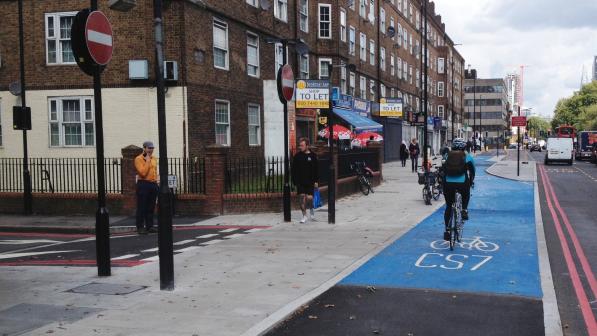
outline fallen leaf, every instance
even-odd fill
[[[323,306],[326,308],[333,308],[336,306],[333,304],[327,304]]]
[[[318,319],[318,316],[313,315],[309,315],[308,318],[311,319]]]

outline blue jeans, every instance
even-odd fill
[[[137,204],[136,221],[136,225],[137,229],[145,227],[146,229],[150,229],[153,225],[153,217],[155,205],[158,193],[158,184],[141,180],[137,182]]]

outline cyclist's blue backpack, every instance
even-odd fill
[[[321,198],[320,193],[318,188],[316,188],[314,189],[313,202],[313,208],[318,208],[322,206]]]
[[[466,172],[466,153],[463,151],[459,151],[449,151],[445,164],[445,168],[446,176],[463,176]]]

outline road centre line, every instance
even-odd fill
[[[196,241],[193,239],[187,239],[189,240],[185,240],[179,241],[173,244],[174,245],[183,245]]]
[[[582,284],[578,271],[575,264],[569,247],[564,235],[562,227],[552,203],[550,191],[549,191],[546,183],[547,175],[544,168],[540,166],[542,180],[548,206],[553,219],[555,228],[559,238],[563,253],[573,286],[575,292],[581,309],[582,314],[590,336],[597,335],[597,325],[585,291]]]
[[[204,235],[196,237],[196,239],[204,239],[211,238],[217,236],[219,236],[219,234],[207,234],[205,235]]]
[[[594,297],[597,297],[597,282],[590,266],[587,258],[575,232],[572,226],[566,213],[560,205],[559,201],[548,176],[547,177],[547,185],[551,191],[552,195],[556,208],[559,212],[563,220],[574,246],[577,255],[579,259],[584,272],[588,281]]]
[[[112,258],[111,260],[120,260],[129,259],[140,255],[138,254],[126,254],[128,255],[124,255],[119,257]]]

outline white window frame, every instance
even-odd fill
[[[443,120],[444,118],[444,112],[445,110],[444,105],[438,105],[437,108],[438,117],[442,118]]]
[[[440,97],[444,97],[445,93],[445,85],[443,81],[439,81],[437,84],[437,96]]]
[[[366,6],[367,4],[367,0],[359,0],[359,14],[362,18],[366,18],[367,16]]]
[[[340,70],[340,85],[341,93],[343,94],[347,94],[347,72],[346,67],[341,67]]]
[[[251,32],[247,32],[247,73],[249,76],[259,78],[260,76],[260,46],[259,35],[256,34]],[[256,58],[257,56],[256,64],[251,64],[249,58],[249,49],[251,48],[256,48]],[[256,45],[254,44],[250,44],[249,39],[249,37],[253,37],[256,38]],[[249,70],[251,66],[255,67],[256,69],[256,73],[252,75],[249,71]]]
[[[360,60],[364,61],[365,63],[367,60],[367,38],[365,34],[361,32],[360,35],[360,45],[359,43],[360,49]]]
[[[246,0],[246,3],[254,7],[258,7],[259,5],[259,0]]]
[[[349,29],[349,54],[353,56],[355,56],[356,52],[356,31],[354,27],[350,26]]]
[[[327,79],[328,77],[328,76],[324,76],[322,75],[322,71],[323,69],[322,64],[332,64],[332,59],[330,58],[319,58],[318,61],[318,78],[321,79]],[[327,65],[325,71],[328,72]],[[329,75],[329,73],[327,74]]]
[[[231,120],[230,101],[227,100],[217,99],[214,102],[214,125],[215,143],[224,146],[230,147],[231,145]],[[216,115],[217,111],[217,106],[219,103],[222,104],[226,104],[227,106],[228,122],[226,123],[218,123]],[[218,143],[218,139],[217,126],[218,124],[223,125],[227,125],[226,136],[226,142],[225,144],[221,143]]]
[[[380,8],[380,27],[381,33],[385,35],[386,33],[386,13],[384,9],[382,8]]]
[[[390,74],[391,76],[395,76],[395,57],[392,53],[390,56]]]
[[[369,3],[369,16],[372,18],[371,23],[373,25],[375,21],[375,12],[376,14],[375,7],[375,0],[370,0]]]
[[[369,49],[370,57],[370,63],[371,65],[375,65],[376,64],[375,55],[375,41],[372,39],[369,40],[369,45],[370,51]]]
[[[276,78],[279,70],[284,64],[285,60],[283,58],[283,44],[281,43],[275,43],[274,46],[274,50],[275,56],[274,61],[275,59],[275,69],[274,78]],[[286,53],[288,56],[288,46],[286,49]]]
[[[384,84],[380,84],[380,98],[385,98],[386,96],[386,86]]]
[[[57,12],[55,13],[46,13],[44,22],[45,28],[44,27],[45,32],[46,60],[46,65],[73,65],[77,63],[73,60],[72,62],[64,62],[62,56],[62,46],[61,42],[64,41],[70,40],[70,38],[61,38],[60,31],[60,17],[72,17],[76,16],[77,12]],[[49,60],[49,47],[50,41],[54,41],[55,47],[56,57],[55,55],[56,62],[50,63]],[[53,23],[53,34],[54,35],[50,36],[48,26],[50,17],[52,17]],[[72,49],[72,43],[71,45],[71,51]]]
[[[371,99],[369,100],[374,101],[376,101],[376,97],[375,86],[376,84],[374,80],[372,79],[370,79],[369,84],[369,92]]]
[[[275,0],[274,7],[274,17],[281,21],[286,22],[288,21],[288,0]]]
[[[229,70],[229,42],[228,25],[226,22],[216,18],[214,18],[212,23],[213,35],[213,40],[212,44],[213,44],[214,63],[214,67],[218,69],[225,70]],[[225,49],[216,46],[215,41],[215,31],[216,27],[222,29],[224,29],[225,33]],[[225,66],[221,66],[216,64],[215,57],[215,53],[216,49],[221,50],[225,52]]]
[[[347,40],[347,34],[346,15],[346,11],[344,8],[340,8],[340,39],[342,42],[346,42]]]
[[[353,96],[356,94],[356,75],[354,72],[350,72],[349,79],[349,93],[352,97]]]
[[[385,49],[386,48],[382,47],[380,49],[380,66],[381,70],[385,72],[386,70],[386,60]]]
[[[308,79],[309,77],[309,55],[307,54],[305,54],[300,56],[300,60],[299,71],[300,78],[304,79]],[[303,67],[303,65],[306,65],[306,68]],[[306,61],[306,62],[303,61],[307,60]]]
[[[397,77],[400,79],[402,79],[402,69],[403,67],[402,60],[399,56],[397,59]]]
[[[57,97],[48,97],[48,139],[49,147],[54,148],[72,148],[95,147],[95,126],[93,96],[61,96]],[[79,100],[79,121],[65,122],[64,119],[64,101],[68,101],[71,100]],[[66,133],[64,129],[67,124],[79,124],[81,131],[81,145],[66,145]],[[90,123],[93,125],[93,144],[88,145],[86,142],[86,131],[85,126]],[[52,124],[56,124],[58,127],[58,144],[52,144]],[[85,101],[88,101],[90,105],[90,110],[86,111]],[[55,102],[56,109],[55,114],[52,111],[52,102]],[[89,112],[89,119],[87,116],[87,112]]]
[[[359,79],[359,91],[360,95],[359,95],[361,99],[367,99],[367,78],[361,75]]]
[[[254,147],[262,146],[261,145],[261,118],[260,116],[261,112],[260,105],[258,104],[249,103],[247,107],[248,136],[248,140],[249,146]],[[257,108],[257,124],[252,124],[251,121],[251,116],[250,114],[251,108]],[[256,136],[257,142],[255,143],[251,143],[251,127],[256,127]]]
[[[299,5],[299,29],[304,32],[307,33],[309,32],[309,0],[304,0],[300,0]],[[306,6],[301,6],[300,2],[302,2],[304,1],[305,5]]]
[[[355,11],[355,6],[356,8],[355,4],[356,0],[352,0],[352,2],[349,1],[349,8],[354,11]]]
[[[397,34],[396,32],[397,38],[397,43],[400,48],[402,45],[402,43],[404,31],[401,24],[399,22],[397,25]]]
[[[331,39],[332,37],[332,5],[330,4],[318,4],[318,38],[321,39]],[[322,8],[327,8],[328,10],[329,20],[327,21],[322,20],[321,16],[322,12],[321,13]],[[327,24],[328,26],[327,32],[328,31],[327,35],[322,35],[322,23],[323,25]]]
[[[444,74],[445,72],[445,59],[443,58],[439,58],[437,59],[438,63],[438,73],[440,74]]]

